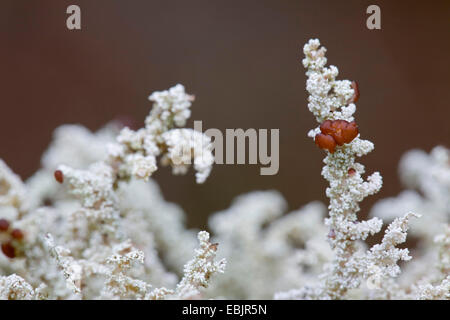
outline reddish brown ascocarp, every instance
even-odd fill
[[[325,149],[329,151],[330,153],[334,153],[335,151],[336,143],[332,136],[330,135],[320,133],[315,136],[315,142],[321,149]]]
[[[330,135],[332,135],[338,145],[341,146],[346,143],[350,143],[358,134],[358,128],[355,122],[350,122],[350,123],[344,120],[337,120],[333,122],[332,127],[334,129],[334,133]]]
[[[217,243],[212,243],[211,242],[210,247],[213,251],[217,251],[217,248],[219,244]]]
[[[56,170],[54,173],[55,180],[60,183],[62,184],[64,181],[64,176],[62,171],[60,170]]]
[[[5,219],[0,219],[0,232],[3,232],[8,230],[10,225],[9,221]]]
[[[15,250],[11,242],[6,242],[1,244],[1,249],[4,255],[11,259],[15,257]]]
[[[345,129],[344,133],[345,143],[348,143],[352,141],[355,139],[359,132],[356,122],[352,121],[353,122],[348,123]]]
[[[359,134],[358,127],[355,122],[349,122],[345,120],[339,120],[325,120],[320,126],[321,133],[316,135],[315,142],[320,148],[328,150],[330,153],[334,153],[336,145],[341,146],[346,143],[349,143]]]
[[[351,86],[354,91],[354,93],[350,100],[351,103],[353,103],[357,102],[360,96],[359,87],[357,82],[356,81],[352,81]]]
[[[332,120],[326,120],[320,125],[320,129],[323,134],[332,135],[334,132],[334,130],[332,126],[333,122]]]
[[[24,232],[23,234],[22,230],[18,229],[13,229],[11,233],[11,235],[14,239],[18,240],[22,240],[24,237]]]

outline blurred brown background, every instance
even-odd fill
[[[301,64],[303,44],[310,38],[318,37],[328,50],[328,62],[339,66],[341,79],[358,80],[361,92],[356,118],[363,136],[376,144],[375,151],[361,160],[370,172],[378,169],[385,179],[382,192],[364,202],[363,214],[377,198],[396,195],[401,190],[396,166],[402,154],[412,148],[430,149],[437,144],[450,145],[450,91],[450,1],[261,1],[151,1],[73,0],[34,1],[2,0],[0,5],[1,69],[0,156],[23,178],[29,177],[39,166],[41,155],[50,141],[53,129],[62,123],[81,123],[94,131],[116,116],[128,115],[142,123],[152,106],[146,97],[154,90],[162,90],[180,82],[196,97],[191,120],[203,120],[204,128],[280,128],[280,170],[276,176],[259,176],[259,165],[216,165],[205,185],[196,185],[192,176],[171,176],[169,168],[161,168],[155,175],[166,198],[179,204],[187,211],[189,226],[204,227],[209,213],[226,208],[235,196],[252,190],[273,188],[279,190],[288,200],[291,210],[313,200],[325,200],[325,182],[320,174],[324,152],[318,149],[305,134],[317,124],[307,109],[304,69]],[[82,13],[82,31],[69,31],[66,27],[66,7],[71,4],[80,5]],[[374,3],[381,7],[382,30],[367,30],[366,25],[366,7]]]

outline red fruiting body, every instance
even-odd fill
[[[352,141],[355,139],[359,132],[356,122],[352,121],[353,122],[348,123],[343,132],[344,143],[348,143]]]
[[[348,174],[351,176],[355,174],[356,172],[357,171],[353,168],[351,168],[348,170]]]
[[[10,225],[9,221],[5,219],[0,219],[0,232],[3,232],[8,230]]]
[[[360,96],[359,87],[356,81],[352,81],[351,86],[354,91],[354,94],[350,100],[351,103],[353,103],[357,102]]]
[[[345,143],[349,143],[350,142],[355,138],[358,133],[358,130],[355,122],[349,123],[347,121],[343,120],[336,120],[332,125],[332,126],[335,130],[334,134],[332,135],[339,146],[341,146]]]
[[[330,153],[334,153],[335,151],[336,143],[332,136],[325,134],[320,133],[315,136],[315,142],[321,149],[325,149],[329,151]]]
[[[326,120],[320,125],[320,129],[323,134],[332,135],[334,132],[334,128],[333,130],[332,125],[334,121],[330,120]]]
[[[15,250],[11,242],[6,242],[1,244],[1,249],[4,255],[11,259],[15,257]]]
[[[22,240],[24,237],[24,233],[19,229],[13,229],[11,233],[11,235],[14,239],[18,240]]]
[[[358,127],[355,122],[349,122],[345,120],[326,120],[320,125],[321,134],[316,135],[315,141],[318,146],[323,149],[327,149],[330,153],[334,153],[336,145],[341,146],[346,143],[350,143],[358,134]]]
[[[54,172],[54,176],[56,180],[56,181],[62,184],[64,181],[64,176],[61,170],[57,170]]]

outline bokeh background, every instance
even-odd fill
[[[65,123],[79,123],[94,131],[116,117],[130,116],[141,125],[151,106],[147,98],[152,91],[165,89],[177,83],[184,84],[188,92],[196,95],[191,120],[203,120],[204,128],[280,128],[280,170],[276,176],[259,176],[259,165],[216,165],[206,184],[195,185],[192,172],[187,176],[172,176],[169,168],[161,168],[154,175],[167,199],[185,208],[188,226],[204,228],[209,214],[227,207],[235,196],[252,190],[277,189],[286,197],[292,210],[314,199],[326,202],[325,191],[326,184],[320,174],[324,154],[305,134],[317,123],[307,109],[304,69],[301,64],[303,43],[315,36],[328,48],[328,60],[339,67],[341,79],[358,80],[361,93],[356,116],[362,136],[375,142],[376,150],[361,160],[369,172],[377,170],[383,174],[384,186],[380,193],[367,199],[362,206],[362,216],[378,198],[396,195],[402,189],[397,174],[398,161],[404,152],[413,148],[429,150],[437,144],[450,145],[450,92],[450,1],[303,1],[297,0],[193,1],[33,0],[1,0],[0,5],[1,68],[0,77],[0,157],[25,180],[39,167],[41,154],[49,144],[54,128]],[[71,31],[66,28],[66,7],[71,4],[80,5],[82,14],[82,31]],[[374,3],[381,7],[382,30],[367,30],[366,25],[366,7]]]

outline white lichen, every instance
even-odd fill
[[[382,185],[382,177],[377,171],[363,180],[364,166],[356,161],[356,157],[361,157],[374,149],[373,142],[361,139],[359,135],[351,141],[339,147],[333,152],[327,151],[321,175],[330,183],[325,193],[330,200],[328,217],[325,222],[329,229],[329,242],[334,253],[332,261],[324,267],[324,272],[321,276],[322,281],[315,285],[308,285],[288,293],[277,294],[277,298],[312,299],[343,299],[352,295],[351,291],[360,288],[363,279],[376,282],[396,277],[400,271],[396,261],[409,260],[408,249],[399,249],[395,247],[406,240],[406,224],[411,214],[393,222],[388,228],[382,243],[366,250],[361,240],[366,240],[368,236],[380,232],[383,223],[377,216],[367,221],[358,221],[359,203],[366,197],[379,191]],[[308,107],[320,124],[326,120],[344,120],[350,122],[354,120],[353,114],[356,110],[354,103],[350,102],[355,92],[349,80],[337,81],[338,69],[334,66],[326,67],[325,48],[321,47],[318,38],[310,41],[304,47],[305,57],[303,61],[308,78],[306,88],[309,93]],[[307,134],[313,138],[321,131],[316,127]],[[377,290],[390,290],[381,286]]]
[[[4,163],[0,162],[0,215],[25,234],[24,240],[10,240],[8,233],[0,232],[0,242],[8,244],[10,258],[0,254],[0,271],[11,276],[1,278],[2,297],[10,299],[48,298],[53,299],[138,299],[189,298],[202,293],[200,288],[207,287],[210,277],[217,272],[223,272],[225,261],[214,262],[217,244],[209,244],[209,234],[201,231],[199,238],[201,246],[193,260],[184,267],[184,275],[177,286],[178,278],[195,245],[195,234],[183,226],[183,213],[177,206],[165,202],[154,182],[148,179],[157,168],[156,157],[161,155],[165,163],[186,168],[193,158],[198,183],[204,182],[210,173],[213,160],[209,138],[198,132],[173,126],[183,126],[190,115],[192,96],[185,94],[183,86],[178,85],[168,90],[152,94],[149,99],[155,103],[144,128],[134,131],[126,127],[119,132],[117,124],[110,124],[95,134],[80,126],[62,126],[55,131],[54,140],[42,159],[43,167],[25,184]],[[178,149],[192,151],[188,158],[178,159]],[[15,272],[25,278],[15,278]]]
[[[208,299],[213,298],[236,299],[423,299],[450,299],[450,153],[444,146],[436,147],[430,154],[417,150],[409,151],[400,161],[400,176],[407,189],[397,197],[381,200],[373,207],[370,220],[359,220],[359,202],[381,189],[382,178],[378,171],[365,177],[365,168],[356,159],[373,151],[375,144],[358,136],[326,154],[322,174],[329,184],[325,192],[330,201],[328,209],[317,200],[289,213],[284,198],[277,191],[256,191],[237,197],[230,207],[212,215],[208,221],[212,234],[187,228],[184,223],[185,214],[179,206],[165,201],[152,176],[160,164],[171,165],[173,174],[185,174],[193,164],[198,183],[203,183],[209,175],[214,161],[211,140],[202,133],[184,127],[190,115],[193,96],[187,94],[181,84],[167,90],[153,93],[149,98],[153,105],[143,128],[136,130],[112,122],[94,133],[79,125],[64,125],[55,130],[52,142],[42,158],[42,167],[25,183],[0,159],[0,219],[4,219],[0,239],[5,254],[0,253],[0,299]],[[304,47],[309,109],[320,125],[325,120],[355,121],[355,86],[348,80],[337,80],[338,67],[326,67],[325,49],[318,40],[310,40]],[[390,222],[380,243],[368,247],[366,240],[383,230],[382,218]],[[416,244],[411,251],[405,247],[407,232],[413,235]],[[317,125],[307,135],[314,139],[322,130]],[[12,238],[12,230],[20,230],[24,237]]]

